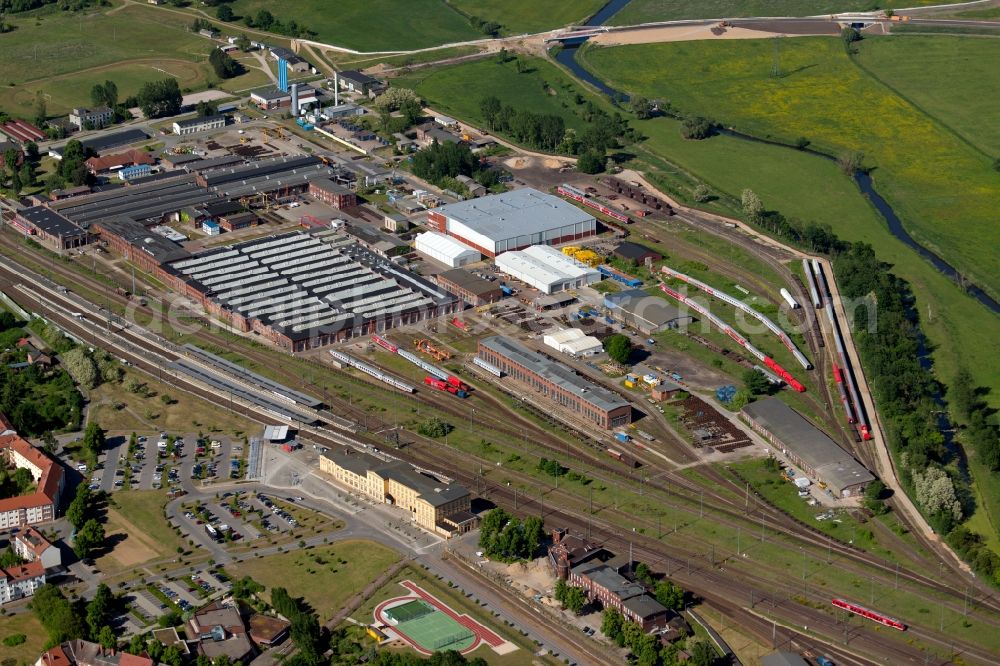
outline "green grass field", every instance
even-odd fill
[[[609,23],[615,25],[628,25],[649,22],[681,19],[771,16],[805,16],[822,15],[837,12],[869,11],[881,8],[906,7],[941,4],[938,0],[633,0],[610,19]]]
[[[19,666],[23,664],[34,664],[46,643],[48,639],[46,631],[34,613],[28,612],[23,612],[18,614],[6,616],[0,621],[0,641],[10,636],[21,634],[25,635],[26,641],[16,646],[8,646],[0,643],[0,654],[6,659],[12,659],[14,664]]]
[[[534,0],[507,0],[503,3],[492,0],[446,0],[452,5],[465,14],[500,23],[506,32],[517,34],[539,32],[581,22],[595,13],[606,4],[606,0],[548,0],[541,2]]]
[[[522,59],[528,70],[519,74],[513,61],[500,64],[493,58],[455,65],[419,71],[394,79],[394,85],[413,89],[435,109],[481,126],[484,122],[480,110],[480,100],[491,94],[520,110],[563,116],[567,126],[580,130],[585,124],[581,116],[583,108],[575,103],[575,94],[586,94],[585,86],[574,81],[561,70],[543,59],[527,57]],[[548,84],[548,92],[543,87],[543,82]]]
[[[278,586],[285,587],[293,597],[303,597],[316,611],[321,622],[328,620],[352,596],[360,591],[400,557],[397,552],[373,542],[355,540],[247,560],[229,572],[239,576],[249,576],[269,589]]]
[[[658,98],[669,97],[675,106],[685,112],[708,116],[759,136],[792,142],[802,136],[833,154],[862,150],[873,168],[877,188],[896,209],[912,236],[947,260],[973,282],[996,295],[1000,293],[1000,256],[993,250],[1000,241],[1000,231],[995,224],[995,204],[1000,188],[991,160],[854,65],[836,38],[784,39],[781,49],[782,78],[770,78],[774,46],[769,40],[745,40],[737,42],[694,42],[587,50],[585,55],[588,66],[622,90]],[[845,217],[833,228],[848,237],[860,225]],[[1000,93],[983,91],[982,96],[999,102]]]
[[[998,95],[988,82],[995,78],[994,65],[1000,61],[1000,41],[943,36],[904,35],[888,39],[862,40],[857,61],[866,71],[936,120],[991,157],[1000,156],[1000,123],[986,121],[995,113]]]
[[[35,91],[40,89],[50,96],[49,113],[62,112],[75,105],[90,105],[89,89],[95,82],[110,78],[118,82],[121,96],[137,90],[142,81],[166,77],[166,71],[179,76],[182,87],[203,87],[209,74],[206,58],[212,46],[210,41],[189,31],[187,17],[141,4],[129,4],[98,12],[78,13],[53,12],[7,17],[17,28],[0,39],[0,83],[13,83],[0,106],[6,111],[20,114],[29,113],[33,110]]]
[[[485,38],[483,34],[474,29],[466,18],[440,0],[409,0],[404,3],[394,0],[341,0],[334,6],[322,0],[285,0],[278,4],[261,0],[237,0],[230,5],[237,16],[252,15],[262,9],[270,10],[280,21],[293,20],[317,33],[314,40],[360,51],[395,51],[425,48],[448,43]]]

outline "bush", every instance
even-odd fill
[[[684,119],[681,130],[682,136],[686,139],[701,140],[712,136],[715,130],[715,123],[712,121],[703,117],[694,117]]]
[[[7,646],[12,647],[22,644],[26,642],[27,638],[25,634],[12,634],[3,639],[3,644]]]
[[[417,432],[425,437],[436,438],[444,437],[454,430],[454,426],[444,421],[437,417],[433,417],[420,423],[417,428]]]

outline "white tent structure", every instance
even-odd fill
[[[432,232],[425,232],[416,236],[414,246],[419,253],[452,268],[458,268],[479,261],[482,256],[479,252],[453,238],[440,233]]]
[[[560,352],[575,356],[590,356],[603,352],[603,345],[596,337],[588,336],[580,329],[568,328],[548,334],[543,337],[544,344],[555,349]]]

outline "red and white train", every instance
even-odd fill
[[[896,619],[844,600],[835,598],[831,602],[834,606],[861,616],[888,627],[903,631],[907,629],[906,625]]]
[[[611,209],[597,201],[591,198],[584,192],[570,185],[564,184],[557,187],[557,193],[580,203],[622,223],[630,224],[632,221],[627,215]]]
[[[716,298],[738,309],[760,321],[768,330],[772,332],[793,355],[806,371],[813,367],[811,363],[797,347],[787,334],[769,318],[750,307],[738,299],[703,282],[666,266],[661,266],[661,272],[673,278],[679,279]],[[795,303],[786,290],[782,290],[787,296],[790,303]]]
[[[762,362],[773,372],[795,390],[799,392],[805,392],[805,387],[777,362],[755,347],[731,326],[695,301],[689,299],[675,290],[660,282],[659,288],[673,298],[689,306],[692,310],[696,311]]]

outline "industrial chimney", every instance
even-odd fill
[[[299,114],[299,109],[298,86],[297,82],[291,85],[291,115],[297,117]]]
[[[334,107],[339,106],[339,77],[337,72],[335,70],[334,75]]]

